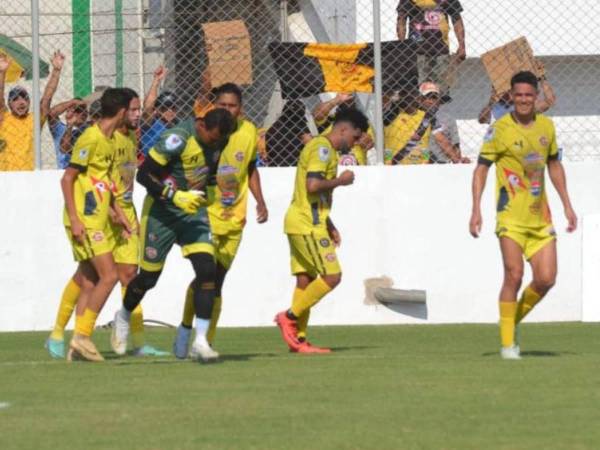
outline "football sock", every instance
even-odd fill
[[[220,316],[222,303],[222,297],[220,296],[215,297],[212,311],[211,316],[209,327],[207,334],[207,341],[212,345],[216,334],[217,324]]]
[[[183,314],[182,323],[183,327],[192,328],[193,322],[195,316],[194,299],[193,301],[194,294],[194,290],[191,282],[187,289],[186,294]]]
[[[51,339],[56,340],[64,340],[64,330],[72,314],[81,291],[80,286],[75,283],[75,281],[71,278],[65,287],[62,295],[53,331],[50,336]]]
[[[308,285],[304,291],[292,305],[290,310],[292,314],[298,318],[307,310],[309,309],[317,303],[328,293],[333,289],[321,278],[318,277]]]
[[[298,317],[297,324],[298,333],[297,335],[298,339],[302,341],[306,340],[306,334],[308,322],[310,314],[310,309],[308,309]],[[297,286],[294,291],[293,297],[292,304],[293,305],[297,303],[304,292],[305,291],[299,288]]]
[[[76,317],[75,332],[77,334],[89,337],[92,333],[99,313],[86,308],[84,314]]]
[[[136,308],[131,312],[130,321],[130,326],[132,341],[133,348],[141,348],[144,344],[145,340],[144,335],[143,312],[141,303],[136,306]],[[121,287],[122,297],[124,298],[126,290],[126,287]]]
[[[539,294],[529,285],[524,290],[518,303],[515,319],[516,324],[520,323],[523,319],[535,306],[543,297]]]
[[[517,307],[516,301],[500,301],[499,305],[500,309],[500,329],[501,343],[502,347],[510,347],[514,345],[515,319],[515,315]]]
[[[206,336],[210,323],[210,319],[203,319],[197,317],[195,320],[196,329],[196,333],[195,342],[204,344],[208,344]]]

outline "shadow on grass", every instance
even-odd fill
[[[332,352],[336,353],[339,352],[355,351],[364,350],[371,350],[380,347],[370,346],[343,346],[339,347],[331,347]]]
[[[569,355],[575,355],[578,353],[572,352],[557,352],[553,351],[533,350],[528,351],[524,351],[519,354],[523,357],[557,357]],[[494,356],[499,356],[499,352],[486,352],[481,355],[485,357]]]
[[[248,361],[254,358],[262,358],[260,359],[277,357],[280,355],[276,353],[248,353],[244,354],[220,354],[220,362],[236,361],[234,362],[241,361]]]

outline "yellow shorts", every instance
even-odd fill
[[[112,233],[108,225],[104,230],[86,229],[84,244],[80,243],[73,238],[70,226],[66,226],[65,229],[69,240],[71,244],[74,258],[76,262],[86,261],[106,253],[112,253],[115,244]]]
[[[496,231],[497,238],[506,237],[517,243],[521,248],[526,259],[530,260],[533,255],[548,244],[556,239],[556,233],[553,225],[545,225],[541,227],[524,227],[513,225],[509,225],[497,224]]]
[[[335,248],[326,230],[315,230],[311,235],[300,235],[288,234],[288,238],[290,246],[291,260],[291,270],[293,275],[305,273],[312,277],[319,275],[332,275],[341,273],[341,268],[336,253]]]
[[[139,265],[139,243],[140,239],[138,234],[133,234],[128,240],[122,236],[122,228],[114,225],[111,228],[115,245],[113,251],[113,257],[116,264],[122,264]]]
[[[234,260],[241,242],[242,234],[242,230],[237,231],[232,231],[226,234],[222,235],[213,234],[212,238],[215,251],[215,256],[218,263],[228,270],[230,269]]]

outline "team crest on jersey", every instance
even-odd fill
[[[355,156],[351,154],[340,155],[339,165],[344,166],[351,166],[358,165],[358,162]]]
[[[548,139],[544,136],[543,136],[541,137],[540,137],[539,141],[542,146],[548,146],[549,144],[549,143]]]
[[[484,142],[490,142],[494,137],[495,133],[495,129],[493,126],[489,126],[484,136]]]
[[[330,242],[329,239],[324,238],[319,241],[321,246],[324,248],[326,248],[330,246]]]
[[[325,257],[327,261],[332,263],[336,261],[336,257],[335,253],[328,253]]]
[[[99,231],[93,232],[92,239],[97,242],[102,242],[100,241],[104,240],[104,236],[103,232]]]
[[[330,161],[329,160],[330,156],[330,152],[329,148],[325,147],[319,147],[319,151],[318,149],[319,155],[319,159],[324,162]]]
[[[181,138],[179,136],[175,134],[171,134],[166,140],[165,142],[165,146],[167,150],[174,150],[181,146],[183,142]]]
[[[243,162],[244,158],[244,154],[243,151],[238,151],[235,155],[235,159],[239,162]]]
[[[156,258],[158,253],[156,248],[152,247],[146,247],[145,252],[146,256],[150,259],[152,259]]]

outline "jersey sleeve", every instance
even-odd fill
[[[478,160],[478,163],[483,165],[490,166],[498,160],[500,156],[500,147],[499,132],[495,124],[489,127],[484,137],[484,142],[481,148]]]
[[[181,154],[185,149],[189,133],[182,129],[177,128],[163,132],[156,144],[149,150],[149,155],[154,161],[163,166],[166,166],[172,158]]]
[[[452,18],[454,20],[458,19],[460,15],[463,11],[463,8],[459,0],[451,0],[446,4],[445,9],[446,14]]]
[[[333,149],[322,142],[314,141],[306,145],[309,147],[305,150],[309,151],[307,165],[307,173],[309,177],[314,176],[323,176],[325,175],[333,157]]]
[[[86,133],[84,132],[76,141],[73,148],[70,163],[70,165],[76,167],[82,172],[87,170],[89,163],[92,159],[98,144],[98,137],[91,133]]]

